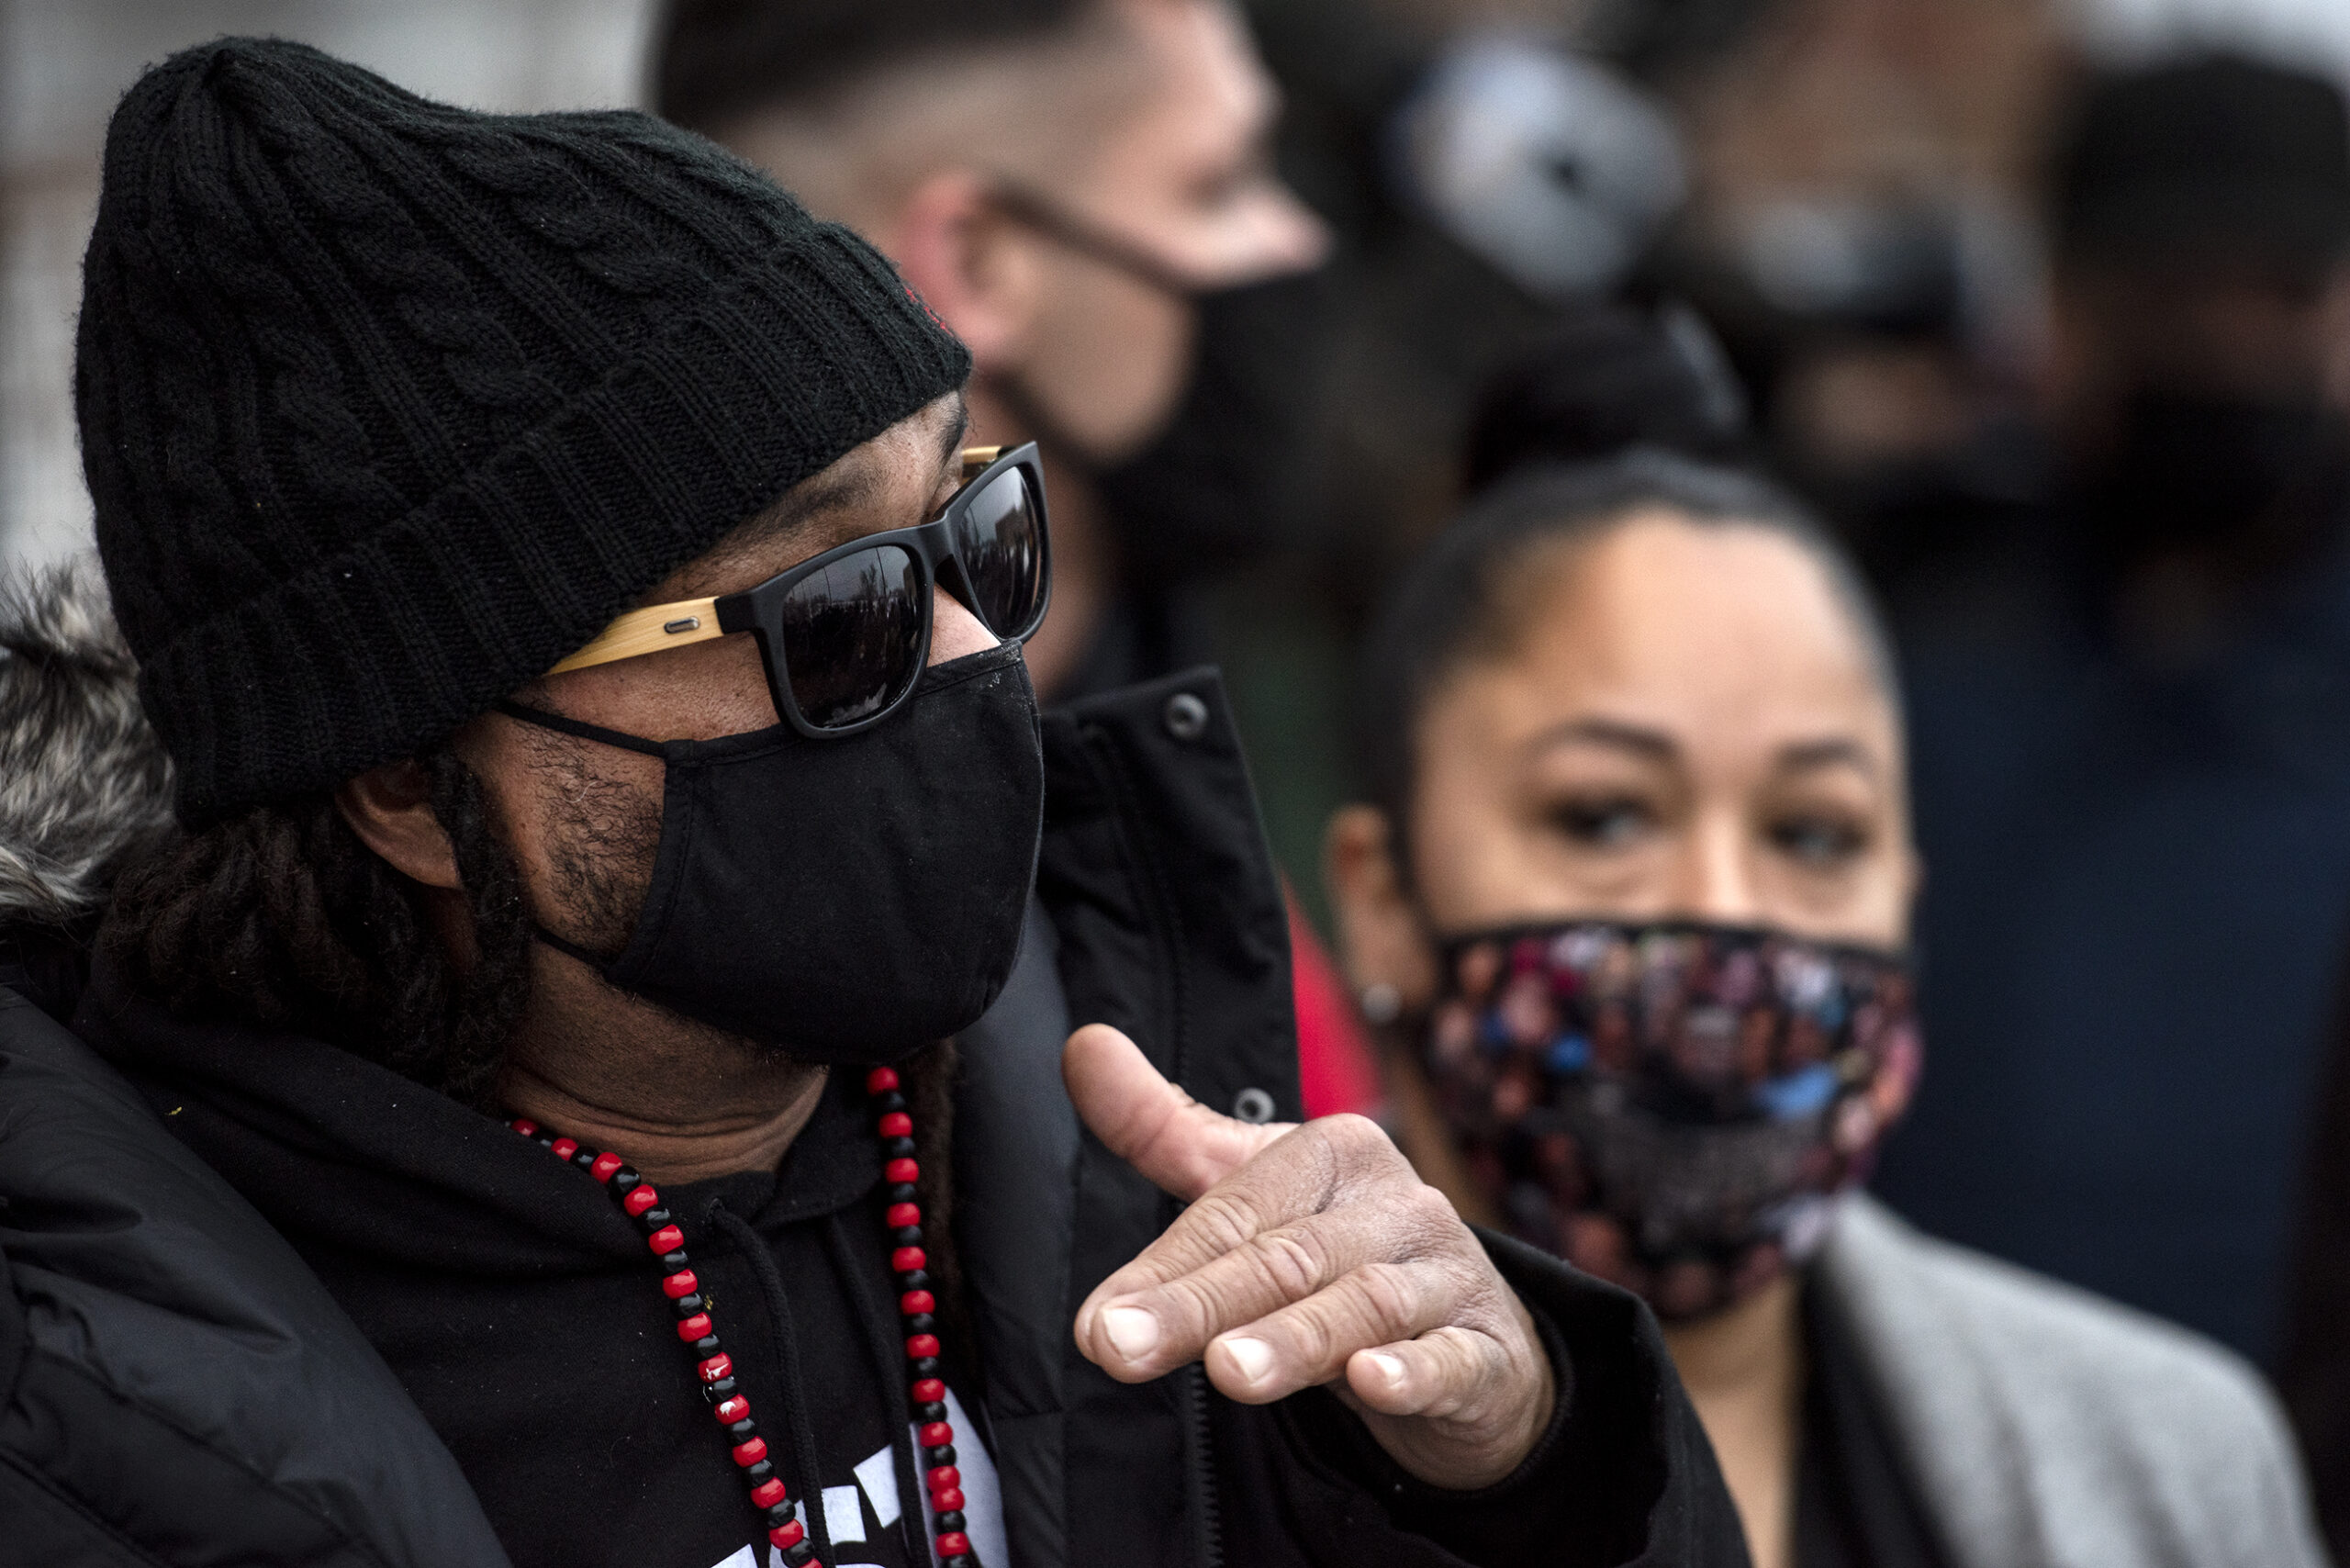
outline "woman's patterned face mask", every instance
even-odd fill
[[[1836,1195],[1865,1178],[1883,1134],[1906,1107],[1921,1059],[1908,965],[1897,955],[1814,942],[1768,931],[1692,923],[1644,925],[1583,921],[1472,936],[1448,944],[1444,989],[1421,1053],[1441,1114],[1461,1146],[1469,1172],[1519,1237],[1643,1295],[1664,1320],[1701,1317],[1749,1295],[1810,1254],[1824,1238]]]

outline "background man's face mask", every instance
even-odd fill
[[[1644,925],[1578,921],[1466,937],[1446,945],[1445,987],[1422,1045],[1422,1065],[1472,1177],[1518,1237],[1643,1295],[1667,1321],[1705,1316],[1748,1296],[1811,1254],[1824,1238],[1836,1196],[1865,1178],[1884,1133],[1906,1107],[1921,1058],[1908,968],[1897,955],[1816,943],[1774,932],[1692,923]]]
[[[711,741],[655,742],[507,703],[501,711],[528,722],[663,758],[666,776],[663,822],[654,871],[632,937],[617,958],[605,958],[543,930],[542,939],[596,969],[609,982],[693,1019],[780,1048],[801,1060],[865,1065],[891,1063],[975,1022],[1002,991],[1015,960],[1042,832],[1043,770],[1036,709],[1018,644],[1008,644],[925,670],[909,700],[882,724],[842,739],[808,740],[785,724]]]
[[[1057,425],[1040,399],[1015,378],[997,381],[996,390],[1046,443],[1057,460],[1089,472],[1100,489],[1130,578],[1164,587],[1226,574],[1289,543],[1306,497],[1300,451],[1306,449],[1334,301],[1328,276],[1319,266],[1226,285],[1203,286],[1119,238],[1109,236],[1024,186],[1002,185],[993,197],[1004,214],[1066,248],[1122,274],[1198,312],[1194,355],[1183,395],[1168,424],[1142,450],[1113,463],[1098,462]]]
[[[1094,475],[1132,578],[1164,586],[1224,576],[1303,539],[1312,466],[1299,456],[1312,447],[1332,297],[1327,274],[1315,271],[1196,295],[1199,330],[1191,380],[1171,422],[1145,450]]]

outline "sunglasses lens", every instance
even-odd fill
[[[1017,638],[1032,632],[1044,604],[1046,586],[1044,539],[1041,509],[1025,470],[1014,467],[1000,473],[969,496],[953,528],[953,545],[977,602],[970,607],[999,638]]]
[[[920,568],[912,553],[900,545],[884,545],[846,554],[793,585],[781,608],[781,632],[791,691],[804,719],[816,729],[845,727],[877,715],[906,693],[919,675],[924,606]]]

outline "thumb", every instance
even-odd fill
[[[1194,1200],[1293,1127],[1293,1124],[1249,1125],[1212,1112],[1166,1079],[1123,1031],[1094,1023],[1076,1030],[1065,1045],[1062,1066],[1065,1083],[1081,1120],[1107,1148],[1162,1190],[1187,1203]]]

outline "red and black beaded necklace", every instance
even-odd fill
[[[614,1153],[590,1151],[521,1117],[509,1126],[602,1182],[621,1209],[640,1226],[662,1271],[660,1285],[677,1316],[678,1338],[690,1348],[702,1391],[732,1445],[731,1451],[768,1528],[768,1539],[792,1568],[816,1562],[814,1548],[754,1421],[683,1246],[683,1236],[655,1189]],[[865,1082],[883,1146],[889,1205],[884,1217],[892,1239],[891,1268],[899,1277],[911,1396],[934,1518],[934,1538],[940,1568],[978,1568],[979,1560],[968,1540],[943,1379],[915,1182],[919,1175],[912,1124],[894,1069],[869,1070]]]

